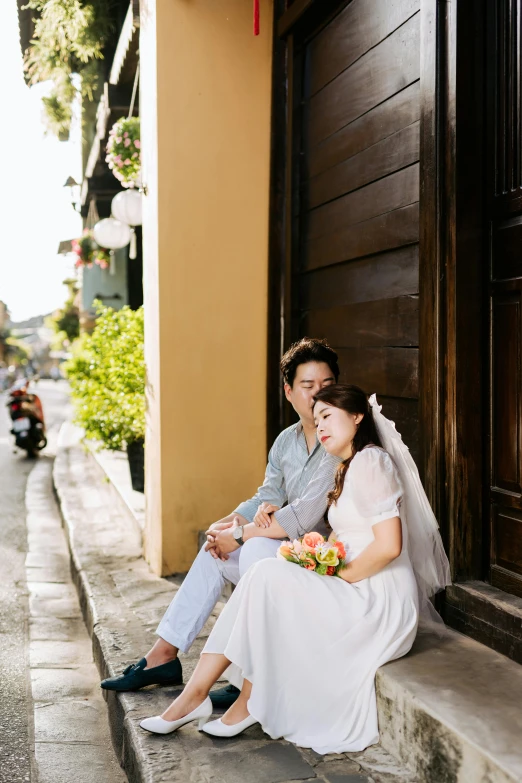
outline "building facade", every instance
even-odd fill
[[[443,608],[451,624],[521,661],[522,551],[521,267],[517,243],[522,217],[520,1],[438,3],[434,0],[261,1],[261,35],[252,36],[251,4],[241,0],[183,2],[179,0],[143,0],[141,10],[141,112],[145,161],[144,274],[149,407],[147,442],[147,557],[160,574],[187,570],[195,553],[198,530],[227,513],[260,483],[269,443],[291,419],[281,393],[277,359],[290,342],[306,334],[327,338],[340,356],[342,379],[377,393],[385,414],[395,420],[418,464],[448,547],[454,581]]]

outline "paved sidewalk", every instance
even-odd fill
[[[77,592],[71,578],[69,553],[52,485],[52,461],[43,455],[29,476],[26,492],[28,547],[26,566],[30,605],[30,644],[29,649],[31,684],[34,703],[34,739],[38,782],[46,783],[124,783],[127,779],[119,765],[110,740],[107,709],[99,689],[99,675],[93,662],[91,641],[82,618]]]
[[[73,574],[80,596],[84,616],[92,635],[95,658],[102,676],[114,675],[143,655],[154,640],[154,630],[181,581],[161,579],[151,574],[141,555],[141,531],[112,485],[106,482],[98,462],[77,443],[77,432],[67,426],[62,431],[61,445],[55,465],[54,478],[70,546]],[[311,751],[299,749],[285,741],[272,741],[257,725],[234,740],[212,739],[189,725],[173,735],[165,737],[150,735],[139,728],[141,718],[162,712],[180,689],[151,687],[134,693],[119,694],[107,693],[113,742],[131,783],[281,783],[313,780],[320,783],[414,783],[411,774],[399,767],[391,756],[378,746],[360,754],[320,756]],[[181,657],[186,682],[222,605],[218,606],[189,654]]]

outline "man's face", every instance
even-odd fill
[[[335,383],[335,378],[328,364],[321,362],[309,362],[298,366],[292,387],[285,383],[284,387],[286,398],[292,405],[300,419],[309,423],[313,423],[313,397],[321,388]]]

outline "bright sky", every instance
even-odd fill
[[[81,233],[81,219],[71,206],[69,190],[62,186],[70,174],[80,182],[81,171],[80,130],[76,127],[69,142],[60,142],[52,135],[45,136],[42,114],[41,97],[48,89],[48,85],[38,85],[30,89],[24,84],[19,37],[16,0],[2,0],[2,22],[0,26],[0,72],[2,76],[2,119],[0,123],[1,174],[0,211],[0,299],[8,306],[13,321],[24,320],[32,316],[50,312],[63,304],[67,293],[61,282],[74,273],[71,257],[58,256],[56,251],[61,240],[74,238]]]

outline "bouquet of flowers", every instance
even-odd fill
[[[327,539],[317,532],[310,532],[300,539],[296,539],[292,542],[286,541],[281,544],[277,553],[277,557],[296,564],[321,575],[336,576],[345,566],[346,551],[343,542]]]
[[[115,177],[121,182],[124,187],[134,187],[137,183],[141,168],[141,162],[140,121],[138,117],[122,118],[115,123],[109,133],[109,140],[106,149],[107,153],[106,160]]]

